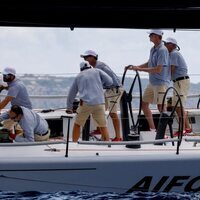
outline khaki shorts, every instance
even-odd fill
[[[185,106],[186,102],[189,89],[190,85],[190,79],[185,79],[183,80],[177,81],[173,83],[173,86],[177,91],[180,96],[181,101],[183,106]],[[178,97],[176,93],[177,92],[173,92],[173,97],[172,104],[174,107],[178,99]],[[180,104],[177,105],[180,106]]]
[[[35,142],[36,141],[48,141],[50,136],[50,130],[49,128],[47,135],[46,133],[43,137],[43,135],[35,134],[34,135]]]
[[[78,107],[77,111],[76,120],[75,118],[75,123],[81,126],[84,126],[86,121],[88,118],[91,113],[92,115],[92,116],[98,127],[107,127],[107,123],[105,113],[105,106],[104,104],[96,105],[87,105],[87,104],[83,102],[83,104]]]
[[[107,89],[105,92],[105,101],[106,111],[107,109],[111,112],[109,113],[117,113],[117,112],[119,109],[119,105],[122,95],[124,91],[125,90],[121,87],[117,88],[119,89],[114,88],[110,89]]]
[[[162,104],[163,100],[163,98],[165,94],[167,87],[166,85],[156,86],[152,86],[154,85],[149,84],[146,88],[143,95],[143,102],[154,104]],[[166,105],[166,100],[165,103]]]

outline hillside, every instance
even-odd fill
[[[27,87],[28,91],[30,95],[68,95],[68,92],[71,85],[74,79],[74,77],[59,76],[41,75],[23,74],[25,75],[20,76],[19,78],[24,82]],[[40,99],[34,99],[36,98],[32,99],[33,107],[36,108],[40,108],[47,109],[51,108],[53,109],[58,108],[62,108],[66,107],[66,98],[59,99],[55,99],[55,98],[49,100],[44,98]],[[197,84],[191,83],[190,92],[190,94],[199,94],[200,83]],[[131,85],[133,81],[133,78],[127,77],[125,81],[124,82],[124,87],[126,90],[128,92]],[[133,92],[132,94],[138,96],[139,94],[138,82],[136,81]],[[196,100],[189,100],[188,103],[188,107],[192,107],[196,106],[198,99],[194,99]],[[142,92],[148,83],[148,79],[141,79],[142,87]],[[137,108],[137,103],[134,99],[133,101],[133,105]],[[4,90],[3,94],[7,94]]]

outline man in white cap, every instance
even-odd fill
[[[32,104],[30,100],[28,92],[25,86],[21,80],[17,78],[16,77],[16,71],[14,68],[10,67],[6,67],[3,71],[3,81],[7,83],[8,87],[7,88],[8,91],[6,96],[0,103],[0,110],[4,108],[10,103],[13,105],[23,106],[27,108],[32,109]],[[9,129],[13,129],[16,123],[11,120],[6,120],[2,123],[4,124],[4,128]],[[19,131],[21,131],[20,129]]]
[[[95,51],[91,50],[88,50],[83,54],[80,56],[90,63],[90,65],[103,71],[109,75],[112,79],[113,80],[113,84],[112,85],[108,87],[104,87],[104,89],[106,89],[105,93],[106,107],[109,111],[109,114],[112,120],[115,132],[115,138],[112,139],[112,141],[122,141],[120,130],[120,121],[117,112],[119,108],[119,103],[124,90],[122,87],[120,80],[110,67],[106,64],[98,60],[98,55]]]
[[[179,53],[180,48],[177,43],[176,39],[172,38],[173,37],[168,37],[164,42],[169,52],[170,63],[171,69],[171,78],[173,82],[173,87],[176,89],[180,96],[183,108],[183,115],[182,117],[180,104],[177,105],[176,111],[179,117],[181,118],[183,117],[183,134],[186,135],[192,133],[192,129],[190,126],[188,118],[184,108],[186,102],[190,84],[190,80],[188,74],[188,67],[183,57],[180,52]],[[175,92],[174,91],[173,96],[172,106],[175,106],[176,102],[177,102],[178,98]],[[175,131],[174,136],[178,136],[180,133]]]
[[[0,105],[0,109],[3,109],[10,101],[11,105],[17,105],[26,107],[30,109],[32,109],[32,105],[29,97],[28,92],[25,86],[21,80],[17,78],[16,77],[16,73],[15,69],[10,67],[6,67],[3,71],[3,81],[7,83],[8,87],[7,89],[8,89],[7,95],[4,100],[1,101]]]
[[[169,58],[169,54],[167,49],[164,45],[162,41],[163,31],[159,29],[153,29],[146,33],[150,34],[149,35],[150,41],[154,43],[154,45],[151,49],[149,58],[147,62],[138,66],[134,66],[132,65],[125,67],[125,69],[141,71],[149,73],[149,83],[144,92],[142,100],[142,108],[145,116],[148,122],[150,130],[154,133],[156,131],[151,110],[149,107],[150,104],[157,104],[157,107],[160,112],[162,111],[162,103],[163,97],[170,82]],[[166,109],[164,105],[164,110]]]
[[[79,93],[80,103],[78,108],[76,117],[73,129],[73,142],[77,142],[80,136],[80,128],[83,127],[90,114],[91,114],[96,123],[100,128],[101,133],[102,137],[101,139],[105,141],[109,141],[109,135],[107,127],[107,121],[105,115],[105,101],[104,96],[103,85],[108,87],[113,84],[111,77],[101,70],[93,68],[88,62],[80,62],[80,68],[81,72],[77,76],[74,81],[69,91],[67,101],[67,108],[66,112],[70,114],[73,112],[73,103],[77,93]]]

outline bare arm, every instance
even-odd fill
[[[145,68],[137,67],[138,69],[136,70],[141,71],[147,72],[152,74],[156,73],[160,73],[162,70],[162,65],[158,65],[158,66],[151,68]]]
[[[138,70],[135,68],[139,68],[137,67],[142,68],[148,68],[148,62],[145,63],[138,66],[131,65],[125,66],[125,68],[123,69],[128,70]]]
[[[159,65],[155,67],[151,68],[148,67],[147,63],[144,64],[139,66],[131,66],[129,69],[140,71],[143,71],[149,73],[153,73],[151,74],[156,73],[160,73],[162,70],[162,65]]]
[[[0,103],[0,110],[4,108],[5,108],[5,106],[14,98],[11,96],[6,96],[5,99],[3,99]]]
[[[148,62],[145,63],[138,66],[136,67],[141,68],[148,68]]]

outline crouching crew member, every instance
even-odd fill
[[[9,111],[3,113],[0,117],[0,121],[4,121],[5,120],[10,119],[19,124],[21,127],[23,131],[23,135],[18,135],[14,133],[12,129],[10,135],[9,133],[9,138],[17,142],[28,142],[41,141],[45,141],[49,139],[50,133],[47,121],[38,114],[34,112],[34,111],[24,107],[23,106],[13,105]]]

